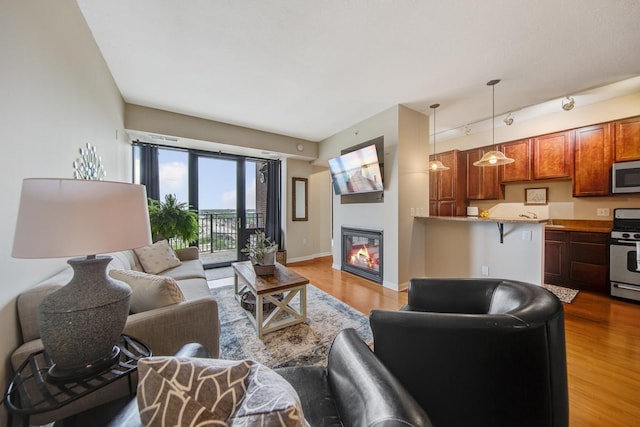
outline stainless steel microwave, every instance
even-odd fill
[[[614,163],[612,169],[612,193],[640,193],[640,161],[629,161],[631,162]]]

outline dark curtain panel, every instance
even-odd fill
[[[267,164],[267,213],[266,215],[267,221],[265,225],[265,233],[273,241],[278,244],[280,250],[285,250],[282,239],[281,218],[281,164],[280,160],[269,160]]]
[[[143,144],[139,144],[140,150],[140,175],[141,184],[145,185],[146,187],[147,196],[158,201],[160,197],[159,182],[159,172],[158,151],[158,147],[154,145]]]

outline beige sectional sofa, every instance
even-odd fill
[[[124,333],[137,338],[149,345],[155,355],[174,355],[185,343],[196,342],[203,344],[213,357],[218,357],[220,328],[217,303],[210,293],[202,263],[199,258],[198,249],[193,247],[175,251],[182,264],[156,274],[174,278],[184,296],[185,301],[129,315],[124,329]],[[15,371],[31,353],[42,349],[37,322],[37,307],[45,296],[59,288],[69,281],[73,273],[70,267],[58,274],[40,283],[20,295],[17,300],[18,315],[23,343],[13,353],[10,360]],[[126,381],[120,381],[60,409],[31,417],[32,424],[43,424],[79,412],[121,396],[127,393]],[[109,254],[113,258],[107,269],[144,271],[133,249]]]

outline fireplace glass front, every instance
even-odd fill
[[[382,239],[383,235],[382,231],[377,230],[342,227],[342,270],[347,271],[378,283],[382,283],[383,275]]]

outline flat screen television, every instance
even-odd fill
[[[332,179],[335,194],[340,195],[383,191],[383,181],[378,157],[375,144],[350,152],[329,160],[329,167]]]

